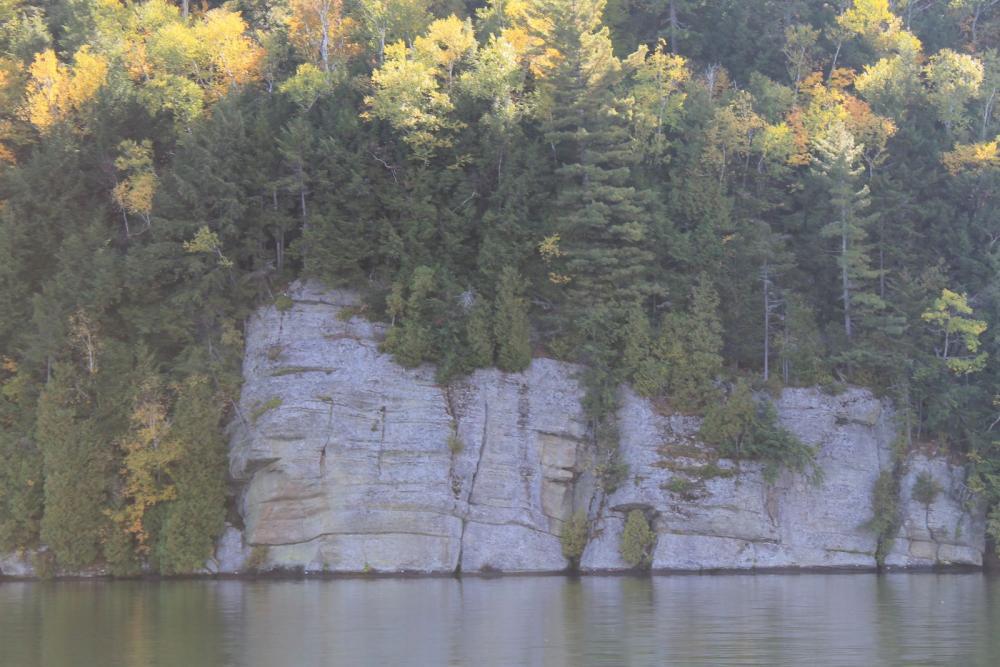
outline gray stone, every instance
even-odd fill
[[[244,572],[251,553],[250,547],[244,543],[243,534],[239,529],[227,524],[223,533],[217,541],[214,557],[206,565],[206,569],[215,574],[238,574]]]
[[[23,578],[30,578],[35,576],[34,568],[31,562],[31,552],[19,551],[6,554],[0,554],[0,577]]]
[[[241,487],[240,506],[246,527],[242,541],[227,529],[215,558],[218,571],[240,571],[253,547],[263,551],[267,568],[338,572],[558,571],[567,567],[559,538],[564,522],[578,511],[590,517],[590,539],[580,565],[590,571],[626,569],[617,549],[626,513],[639,507],[650,517],[657,537],[652,567],[665,570],[875,566],[875,538],[864,526],[871,519],[872,487],[880,472],[892,466],[893,415],[890,406],[863,389],[851,388],[834,397],[814,389],[787,389],[776,403],[782,424],[815,449],[823,480],[818,484],[786,472],[770,484],[757,464],[722,459],[698,439],[699,419],[662,412],[624,387],[619,421],[622,459],[629,467],[628,479],[613,493],[605,496],[594,483],[594,456],[580,404],[577,366],[539,358],[522,374],[482,369],[447,388],[437,385],[430,365],[405,370],[379,349],[385,328],[344,311],[361,307],[356,294],[298,283],[289,291],[294,305],[283,313],[272,307],[261,308],[248,323],[240,415],[231,427],[230,472]],[[961,500],[965,471],[943,459],[915,456],[904,463],[903,526],[887,561],[891,565],[980,564],[984,546],[982,509]],[[927,509],[911,500],[907,490],[921,470],[929,470],[946,490]]]

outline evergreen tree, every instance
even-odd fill
[[[687,314],[670,316],[665,320],[660,345],[669,374],[668,384],[671,401],[679,409],[685,411],[697,411],[708,405],[719,395],[715,383],[722,370],[722,333],[718,310],[719,298],[708,274],[701,274],[697,283],[692,289],[690,306]]]
[[[645,396],[655,396],[661,392],[666,381],[667,369],[654,350],[652,330],[648,318],[638,303],[633,305],[628,309],[622,333],[622,366],[625,374],[638,394]]]
[[[497,290],[496,309],[493,331],[497,346],[497,366],[502,370],[510,372],[519,372],[527,369],[531,362],[531,354],[530,333],[526,301],[523,296],[525,286],[518,272],[513,267],[506,267],[501,273]]]
[[[605,0],[541,0],[532,8],[551,30],[537,38],[560,55],[538,84],[545,98],[545,116],[541,127],[546,141],[552,148],[555,163],[555,196],[551,229],[561,238],[562,270],[556,280],[568,281],[568,306],[572,312],[579,312],[598,302],[620,306],[653,293],[649,267],[651,259],[647,213],[641,194],[630,179],[633,159],[622,101],[616,97],[622,66],[614,55],[608,29],[601,24]]]
[[[36,437],[43,457],[45,510],[41,522],[41,539],[50,548],[59,564],[70,569],[86,567],[96,562],[101,555],[102,539],[110,524],[104,512],[109,495],[113,462],[107,440],[90,417],[91,399],[85,385],[85,380],[71,365],[59,364],[53,369],[53,378],[42,393],[38,403]]]
[[[433,358],[434,345],[432,328],[430,320],[435,286],[435,269],[421,265],[414,272],[405,297],[401,283],[396,283],[387,301],[389,313],[393,320],[393,324],[386,336],[385,349],[393,353],[397,361],[403,365],[411,367]]]
[[[218,398],[205,377],[193,375],[180,388],[169,437],[177,451],[177,459],[169,468],[170,477],[176,490],[176,498],[164,505],[164,517],[156,554],[160,570],[170,574],[198,571],[212,554],[215,540],[222,531],[225,517],[226,481],[227,467],[226,442],[220,427],[221,412]]]
[[[868,230],[872,217],[864,214],[870,203],[868,185],[859,186],[859,178],[864,170],[859,160],[864,146],[856,144],[854,138],[843,123],[835,122],[824,137],[814,141],[815,154],[813,168],[827,189],[833,219],[822,228],[821,235],[825,238],[836,238],[838,243],[837,260],[840,277],[840,299],[842,303],[844,331],[848,341],[853,337],[856,327],[855,320],[885,307],[882,299],[871,290],[871,281],[879,275],[872,267],[869,255]]]
[[[12,360],[4,357],[4,366],[0,371],[0,440],[0,550],[11,550],[32,546],[37,542],[43,508],[43,480],[42,457],[33,438],[35,407],[37,400],[33,384],[26,374],[17,372],[17,364]]]
[[[494,336],[492,328],[493,321],[491,304],[482,297],[477,297],[470,311],[466,325],[466,334],[469,351],[469,363],[475,368],[487,368],[492,366],[494,362]]]

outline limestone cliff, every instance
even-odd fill
[[[659,413],[651,403],[625,390],[619,421],[629,478],[616,492],[604,498],[596,483],[573,365],[537,358],[524,374],[482,370],[448,388],[435,384],[433,368],[403,369],[378,350],[383,327],[350,314],[358,302],[353,294],[296,284],[290,309],[261,308],[248,325],[240,415],[232,427],[231,472],[241,489],[239,501],[245,523],[244,547],[231,532],[219,569],[237,569],[252,547],[256,559],[271,568],[334,572],[556,571],[565,568],[559,537],[562,524],[576,511],[588,512],[593,531],[581,564],[586,571],[622,569],[617,543],[626,512],[638,508],[650,515],[657,537],[653,568],[678,570],[874,566],[875,539],[863,526],[870,519],[873,482],[891,462],[892,416],[888,406],[860,388],[833,397],[811,389],[787,389],[777,403],[781,422],[806,442],[818,446],[823,479],[819,486],[790,473],[767,485],[758,465],[719,459],[696,439],[698,419]],[[915,456],[904,462],[902,529],[886,562],[893,566],[980,565],[984,546],[982,512],[966,509],[962,470],[943,460]],[[925,470],[942,490],[927,508],[911,498],[912,481]]]

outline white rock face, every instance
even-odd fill
[[[435,385],[433,368],[403,369],[377,350],[382,330],[362,318],[341,318],[342,309],[358,305],[352,295],[300,286],[292,293],[296,304],[286,312],[265,307],[252,319],[248,331],[240,421],[233,427],[231,475],[245,484],[242,502],[248,544],[266,548],[268,564],[277,568],[301,567],[308,571],[395,571],[452,572],[457,569],[519,571],[558,570],[565,567],[558,533],[577,502],[575,494],[590,495],[587,483],[584,436],[576,383],[568,366],[541,359],[522,375],[483,370],[449,389]]]
[[[652,563],[653,569],[680,570],[808,568],[870,568],[875,566],[876,538],[865,526],[872,517],[872,490],[880,472],[893,466],[890,445],[894,436],[891,410],[866,390],[852,389],[833,397],[812,389],[787,389],[776,403],[782,424],[806,443],[817,448],[817,461],[823,477],[818,484],[786,471],[772,485],[766,482],[759,465],[742,463],[737,474],[733,461],[713,459],[711,450],[697,441],[698,419],[657,414],[650,403],[627,391],[620,417],[623,453],[630,466],[630,480],[606,500],[606,510],[594,521],[598,537],[589,544],[581,563],[585,569],[608,570],[626,567],[617,550],[626,511],[639,507],[655,517],[653,526],[658,535]],[[965,509],[960,495],[965,472],[944,460],[915,456],[904,462],[905,474],[900,486],[903,525],[885,564],[889,566],[906,567],[946,564],[980,565],[985,546],[982,513],[978,508]],[[910,497],[915,478],[925,470],[935,478],[941,489],[928,511]]]
[[[226,532],[234,558],[217,557],[219,571],[239,570],[253,547],[271,568],[325,572],[555,571],[566,567],[559,539],[562,523],[579,510],[591,517],[592,535],[581,564],[588,571],[623,569],[617,545],[627,511],[639,508],[652,518],[657,537],[653,568],[684,570],[805,567],[874,567],[875,539],[863,526],[871,517],[871,489],[880,471],[891,465],[892,417],[888,408],[866,391],[854,388],[836,397],[805,389],[788,389],[777,403],[781,421],[805,442],[816,446],[824,480],[818,486],[788,472],[768,485],[758,465],[719,459],[696,439],[699,419],[659,413],[651,403],[624,389],[620,422],[622,455],[630,470],[626,483],[608,498],[597,489],[573,365],[539,358],[522,374],[482,370],[448,388],[435,384],[433,368],[403,369],[377,350],[383,327],[347,314],[360,303],[353,294],[298,284],[291,291],[294,306],[282,313],[273,307],[259,309],[247,328],[241,415],[231,427],[231,474],[242,486],[241,507],[247,531],[239,544]],[[917,456],[908,461],[901,488],[905,519],[888,561],[888,565],[981,564],[984,530],[980,510],[967,511],[961,501],[964,472],[943,460]],[[912,479],[927,470],[943,488],[928,509],[911,499]]]
[[[251,557],[251,548],[245,544],[242,531],[232,526],[227,524],[223,533],[217,541],[214,557],[206,563],[206,571],[213,574],[238,574],[246,571],[248,563]]]
[[[16,552],[7,554],[0,554],[0,577],[23,578],[31,578],[35,576],[34,566],[31,563],[31,554],[27,552]]]

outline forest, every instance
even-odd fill
[[[197,572],[233,509],[228,487],[225,424],[238,417],[243,325],[257,306],[291,307],[286,288],[298,278],[359,290],[365,299],[357,314],[390,323],[384,346],[405,367],[433,362],[442,385],[484,366],[520,372],[538,355],[578,362],[603,482],[612,487],[627,473],[617,461],[615,414],[622,382],[674,412],[709,415],[705,429],[724,449],[805,470],[809,454],[777,427],[767,398],[785,386],[867,386],[896,405],[899,452],[924,447],[967,465],[969,491],[989,507],[990,534],[1000,535],[1000,0],[202,0],[0,0],[0,551],[37,548],[40,571],[75,570],[100,564],[116,574]],[[891,507],[892,479],[875,493]]]

